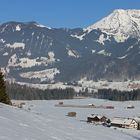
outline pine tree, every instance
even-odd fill
[[[6,85],[4,80],[4,76],[1,71],[0,69],[0,102],[7,104],[11,104],[11,103],[10,99],[6,93]]]

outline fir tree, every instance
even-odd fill
[[[6,93],[6,85],[4,80],[4,76],[1,71],[0,69],[0,102],[7,104],[11,104],[11,103],[10,99]]]

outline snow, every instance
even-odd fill
[[[129,37],[130,36],[126,37],[122,35],[119,35],[122,33],[119,34],[115,36],[114,37],[116,41],[116,42],[120,43],[118,42],[125,42],[125,39],[126,41]]]
[[[2,43],[3,43],[7,42],[3,39],[0,39],[1,44]]]
[[[31,56],[32,55],[30,49],[27,53],[27,56]]]
[[[71,88],[75,90],[77,92],[81,91],[86,88],[78,86],[76,86],[69,85],[62,83],[64,82],[59,82],[52,84],[35,84],[20,82],[16,82],[21,85],[26,85],[26,86],[40,89],[44,90],[47,89],[62,89]],[[89,90],[90,92],[90,87]]]
[[[113,11],[113,13],[94,24],[86,28],[86,31],[88,31],[88,33],[95,29],[99,29],[103,32],[108,34],[109,35],[113,35],[116,41],[119,42],[124,42],[129,36],[136,37],[134,36],[139,36],[140,38],[140,32],[139,34],[140,26],[140,19],[139,21],[140,14],[140,10],[127,10],[120,9]]]
[[[98,114],[92,114],[87,117],[93,118],[98,117],[100,120],[102,117],[104,117]]]
[[[127,54],[121,57],[118,57],[118,59],[123,59],[127,57]]]
[[[56,68],[51,68],[53,69],[48,69],[40,71],[34,71],[23,73],[20,74],[21,77],[30,79],[34,78],[38,78],[42,80],[41,81],[49,80],[53,80],[56,74],[59,74],[61,72]]]
[[[21,29],[20,25],[17,25],[16,27],[16,31],[20,31]]]
[[[53,29],[51,28],[41,24],[34,24],[38,27],[42,28]]]
[[[97,50],[91,50],[92,52],[93,55],[96,51]]]
[[[133,46],[130,46],[127,50],[127,52],[131,50],[132,48],[133,50]]]
[[[106,56],[111,56],[111,53],[108,53],[104,50],[102,50],[98,52],[98,54]]]
[[[41,37],[37,36],[37,40]]]
[[[71,34],[71,37],[79,39],[81,42],[83,40],[85,35],[87,34],[85,33],[81,34],[83,35],[73,34],[75,35]],[[87,29],[83,29],[84,33],[86,30]]]
[[[55,56],[54,52],[48,52],[49,60],[49,61],[54,62],[55,60]]]
[[[86,77],[82,78],[82,79],[78,81],[77,85],[73,86],[75,85],[69,85],[66,83],[61,82],[57,82],[53,84],[35,84],[20,82],[16,82],[21,85],[25,85],[29,87],[38,88],[43,90],[48,89],[60,89],[73,88],[76,92],[83,91],[84,91],[87,87],[89,92],[95,91],[96,93],[98,89],[116,89],[122,91],[130,91],[134,89],[139,89],[140,87],[140,81],[133,81],[129,80],[124,82],[119,82],[115,81],[111,82],[105,80],[101,80],[97,82],[92,80],[87,80],[87,78]]]
[[[100,38],[96,41],[98,42],[103,45],[104,45],[104,41],[107,39],[104,37],[104,34],[102,34],[98,37]]]
[[[68,52],[68,54],[70,57],[79,58],[81,56],[79,56],[77,51],[70,49],[67,48]]]
[[[54,56],[55,56],[53,52],[48,52],[49,59],[46,55],[46,57],[40,57],[40,58],[38,57],[33,59],[27,58],[29,57],[17,58],[16,54],[15,54],[9,59],[8,66],[12,66],[14,67],[19,66],[23,68],[29,68],[35,66],[43,65],[46,66],[51,63],[54,63],[56,60]],[[27,53],[27,56],[30,56],[31,54],[31,53],[29,50]]]
[[[134,117],[135,120],[139,122],[140,122],[140,117]]]
[[[6,72],[4,67],[1,67],[1,71],[4,75]]]
[[[83,40],[83,36],[75,35],[71,35],[71,37],[78,38],[76,39]]]
[[[101,80],[97,82],[96,82],[92,80],[87,80],[87,78],[85,77],[83,78],[82,79],[78,81],[78,85],[82,87],[92,88],[91,89],[91,90],[95,90],[96,91],[98,89],[115,89],[123,91],[128,91],[139,88],[140,82],[140,81],[131,81],[131,80],[119,82],[115,81],[111,82],[105,80]]]
[[[36,33],[32,32],[32,36],[34,36],[34,34]]]
[[[5,56],[9,55],[8,54],[8,52],[6,52],[2,55]]]
[[[9,66],[14,66],[12,67],[21,66],[22,68],[26,68],[31,67],[38,65],[41,65],[41,62],[36,62],[36,59],[22,58],[19,59],[19,62],[17,62],[17,57],[15,53],[9,60],[8,65]]]
[[[115,117],[114,119],[113,117],[112,123],[119,124],[121,124],[130,125],[133,120],[134,119],[126,118]]]
[[[115,106],[115,109],[111,110],[107,109],[103,109],[79,108],[70,108],[72,107],[66,108],[56,107],[53,105],[58,104],[59,101],[56,100],[52,101],[25,101],[25,105],[22,110],[15,107],[11,107],[0,103],[0,139],[3,140],[94,140],[92,139],[101,140],[136,140],[140,139],[140,131],[132,129],[124,129],[116,128],[118,129],[109,128],[99,125],[95,125],[84,122],[89,114],[101,114],[108,117],[112,118],[116,116],[128,117],[133,116],[138,116],[140,111],[139,107],[140,103],[139,101],[123,102],[114,102],[105,100],[91,99],[84,99],[80,100],[76,99],[74,100],[63,100],[64,104],[69,104],[88,105],[89,103],[93,103],[97,105],[107,105],[111,104]],[[74,110],[77,114],[77,116],[73,118],[67,117],[66,114]],[[135,109],[130,111],[125,108],[129,103],[135,105]],[[12,101],[15,102],[17,101]]]
[[[15,54],[13,54],[9,60],[8,63],[8,67],[11,66],[16,65],[17,59],[17,55]]]
[[[25,44],[24,43],[16,42],[15,43],[11,45],[12,44],[6,44],[7,47],[15,49],[19,48],[24,49],[25,49]]]
[[[49,46],[52,46],[53,45],[53,41],[52,40],[49,44]]]
[[[2,28],[1,33],[3,33],[6,29],[8,27],[8,23],[6,26]]]

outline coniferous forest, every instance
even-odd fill
[[[135,100],[140,100],[140,89],[136,89],[131,91],[121,91],[114,89],[99,89],[97,94],[96,92],[93,96],[94,97],[103,99],[107,99],[116,101],[120,101]]]
[[[48,89],[44,90],[35,88],[29,87],[25,85],[20,85],[16,83],[7,83],[7,93],[11,99],[22,100],[51,100],[68,99],[72,99],[77,96],[81,96],[95,98],[105,99],[117,101],[137,100],[140,100],[140,89],[133,90],[131,91],[121,91],[114,89],[99,89],[98,92],[89,92],[87,87],[84,91],[75,92],[75,90],[71,88],[61,89]]]
[[[72,88],[60,89],[48,89],[44,90],[35,88],[29,87],[25,85],[21,85],[14,83],[7,83],[7,92],[11,99],[22,100],[50,100],[55,99],[53,100],[66,99],[72,99],[74,97],[75,93],[75,92]]]
[[[76,93],[80,96],[90,97],[95,98],[104,99],[116,101],[121,101],[136,100],[140,100],[140,89],[137,89],[129,91],[122,91],[115,89],[98,89],[98,92],[94,92],[93,90],[93,92],[89,92],[87,88],[86,88],[84,92],[81,92],[81,91],[78,93]]]

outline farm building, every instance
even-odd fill
[[[76,117],[76,112],[68,112],[67,116],[72,117]]]
[[[95,108],[95,105],[93,104],[88,104],[88,106],[94,106]]]
[[[63,102],[59,102],[59,105],[63,105]]]
[[[140,122],[138,122],[138,125],[137,130],[140,130]]]
[[[138,125],[138,123],[135,119],[131,118],[125,118],[115,117],[111,122],[111,126],[119,127],[124,128],[133,128],[137,129]]]
[[[106,106],[106,109],[114,109],[114,106]]]
[[[140,130],[140,117],[136,117],[134,118],[138,124],[137,126],[137,130]]]
[[[132,105],[129,105],[128,104],[127,109],[133,109],[136,108]]]
[[[91,115],[87,117],[87,122],[102,122],[100,123],[106,122],[107,119],[108,118],[102,115],[91,114]]]

